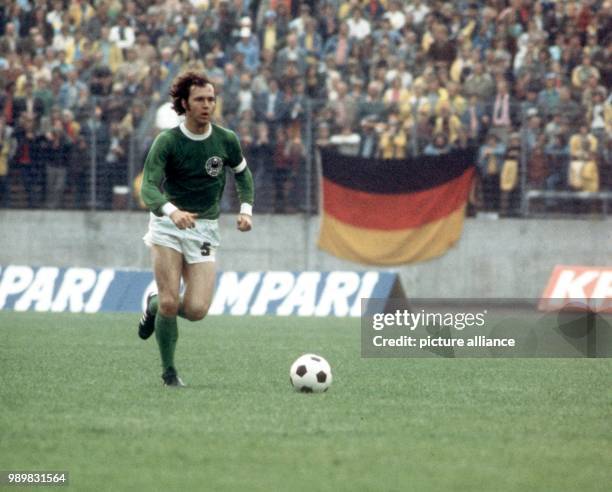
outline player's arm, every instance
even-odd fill
[[[237,221],[237,228],[244,232],[249,231],[252,227],[252,209],[254,201],[254,184],[252,174],[242,154],[238,140],[236,136],[232,135],[230,162],[238,163],[230,166],[235,178],[236,187],[241,206]]]
[[[240,231],[249,231],[252,227],[252,210],[254,198],[254,184],[252,174],[249,168],[245,167],[243,171],[235,173],[235,182],[241,206],[237,221],[237,226]]]
[[[149,152],[145,161],[141,191],[141,197],[143,202],[151,212],[158,216],[168,215],[178,228],[182,229],[194,226],[197,215],[192,213],[180,210],[165,197],[161,190],[161,186],[165,177],[165,169],[169,155],[169,151],[167,141],[162,133],[155,140]]]

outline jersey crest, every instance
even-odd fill
[[[217,177],[220,173],[223,167],[223,161],[220,157],[216,156],[212,156],[206,161],[205,165],[205,169],[208,175],[212,177]]]

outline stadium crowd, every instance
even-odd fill
[[[258,211],[290,212],[304,208],[304,182],[314,174],[306,162],[316,147],[336,146],[339,152],[366,158],[392,159],[447,153],[457,146],[478,145],[478,178],[472,198],[475,209],[517,214],[520,196],[528,189],[596,191],[612,189],[612,0],[565,1],[495,0],[426,1],[417,0],[7,0],[0,7],[0,191],[0,207],[112,208],[115,186],[132,186],[153,133],[139,131],[153,124],[147,114],[167,100],[167,82],[182,68],[202,69],[217,85],[217,121],[237,131],[256,181]]]

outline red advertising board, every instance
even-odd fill
[[[612,267],[574,266],[557,265],[554,269],[539,302],[538,308],[543,311],[554,311],[570,307],[579,308],[587,308],[596,312],[612,313]]]

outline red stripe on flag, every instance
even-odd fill
[[[378,194],[355,190],[342,186],[323,178],[323,201],[324,211],[344,223],[363,228],[383,230],[397,230],[417,227],[445,217],[465,204],[468,198],[474,172],[474,168],[470,168],[460,176],[439,186],[427,190],[404,194]]]

